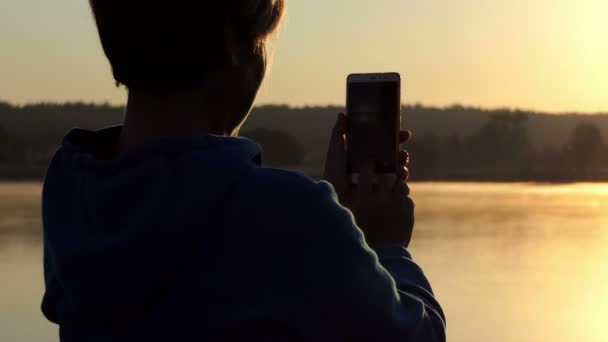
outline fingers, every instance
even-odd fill
[[[399,152],[399,156],[398,157],[400,166],[397,171],[397,175],[400,179],[404,181],[409,178],[409,169],[408,167],[410,163],[410,156],[408,152],[404,150]],[[399,136],[401,145],[407,142],[413,137],[411,131],[407,130],[405,131],[401,131]]]
[[[346,132],[346,117],[343,113],[339,113],[337,121],[332,130],[328,151],[326,159],[325,170],[324,176],[334,187],[338,193],[345,191],[348,186],[347,174],[347,160],[344,136]]]
[[[360,170],[360,174],[359,183],[357,189],[359,199],[363,199],[371,197],[373,193],[373,187],[375,176],[376,176],[375,171],[375,167],[374,163],[370,161],[371,162],[366,162],[361,165]]]
[[[395,202],[399,203],[402,209],[408,213],[407,217],[413,222],[415,205],[413,201],[409,196],[410,194],[410,190],[408,186],[405,182],[401,181],[397,181],[394,186],[392,195]]]
[[[408,168],[410,161],[410,157],[408,152],[406,151],[403,151],[399,152],[399,165],[401,165],[401,167],[399,167],[397,171],[397,175],[400,179],[404,181],[408,179],[409,177],[409,168]]]
[[[410,190],[408,185],[404,181],[398,180],[394,183],[393,190],[393,196],[398,199],[404,199],[408,197],[410,193]]]
[[[369,177],[363,175],[363,170],[361,173],[361,177],[367,178],[371,182],[372,186],[372,190],[374,190],[376,184],[378,192],[390,192],[394,183],[396,179],[403,181],[408,180],[410,174],[408,166],[410,161],[409,153],[406,151],[401,151],[399,154],[399,165],[403,165],[397,168],[396,174],[388,174],[376,175],[372,164],[371,163],[365,167],[370,169],[366,170],[369,172]]]
[[[399,180],[403,181],[407,181],[409,178],[410,174],[409,169],[407,166],[404,166],[398,170],[397,176]]]
[[[405,131],[400,131],[399,138],[400,145],[401,144],[403,144],[407,142],[411,139],[412,135],[411,131],[407,130]]]
[[[404,150],[399,152],[399,165],[408,166],[410,162],[410,157],[409,152]]]
[[[332,130],[328,154],[332,157],[336,158],[342,158],[346,161],[346,156],[344,135],[346,134],[346,128],[347,126],[346,121],[346,117],[343,113],[339,113],[338,118]]]
[[[332,140],[343,143],[344,140],[343,137],[346,132],[346,117],[344,113],[339,113],[338,115],[338,119],[332,131]]]

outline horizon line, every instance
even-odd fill
[[[521,107],[505,106],[485,107],[478,105],[469,105],[456,102],[446,105],[429,105],[419,101],[412,102],[403,102],[400,107],[421,107],[427,109],[436,109],[440,110],[457,109],[467,109],[488,112],[506,111],[514,113],[521,112],[533,114],[558,115],[586,115],[590,116],[597,115],[608,115],[608,109],[604,111],[586,112],[573,110],[563,111],[548,111],[532,109],[528,109]],[[76,100],[57,101],[45,100],[39,100],[20,103],[11,102],[0,98],[0,105],[6,105],[16,108],[22,108],[30,106],[50,105],[55,106],[77,105],[94,106],[103,106],[119,108],[127,106],[125,104],[117,104],[110,101]],[[285,107],[289,109],[330,108],[345,108],[345,105],[331,104],[316,104],[294,105],[286,103],[276,102],[262,102],[253,105],[252,109],[260,107]]]

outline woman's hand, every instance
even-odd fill
[[[347,159],[345,145],[345,136],[347,121],[346,116],[341,113],[333,130],[326,159],[324,178],[332,184],[338,195],[340,203],[351,210],[359,227],[363,230],[367,241],[370,246],[375,247],[391,244],[396,244],[408,247],[411,239],[414,223],[414,203],[409,197],[409,189],[406,183],[409,173],[408,167],[410,157],[406,151],[401,151],[399,155],[402,167],[397,174],[378,177],[378,185],[373,184],[373,179],[376,178],[373,160],[361,167],[359,182],[356,186],[350,184],[347,172]],[[411,135],[410,131],[402,131],[400,135],[401,143],[404,143],[410,139]]]

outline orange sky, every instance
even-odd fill
[[[589,112],[608,111],[608,0],[516,0],[506,1],[484,0],[433,0],[417,1],[395,0],[290,0],[287,20],[275,44],[276,52],[272,68],[260,95],[258,103],[285,103],[293,105],[344,104],[344,79],[349,72],[399,71],[404,79],[404,101],[440,106],[458,103],[487,107],[516,107],[554,112],[575,111]],[[114,87],[109,68],[100,49],[87,1],[3,0],[0,4],[0,98],[17,103],[37,101],[85,101],[125,103],[125,91]]]

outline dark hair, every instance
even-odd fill
[[[253,63],[259,66],[256,77],[261,81],[266,69],[266,44],[268,36],[278,27],[285,8],[285,0],[228,0],[222,1],[186,0],[156,1],[130,0],[89,0],[96,21],[103,48],[111,64],[116,82],[131,88],[158,89],[177,89],[201,86],[210,73],[220,70],[225,70]]]

